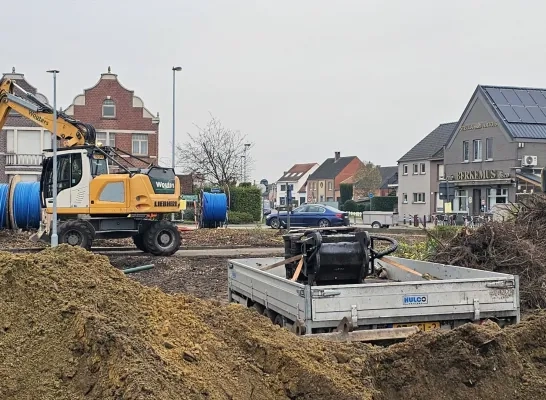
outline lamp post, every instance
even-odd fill
[[[51,239],[51,247],[58,247],[57,220],[57,154],[57,141],[56,130],[57,126],[56,93],[56,77],[59,72],[58,70],[48,70],[47,72],[53,74],[53,147],[53,181],[52,185],[53,209],[53,215],[52,217],[53,221]]]
[[[175,138],[175,122],[176,118],[175,113],[176,115],[175,102],[175,82],[176,72],[182,70],[182,67],[177,66],[179,67],[172,67],[173,75],[173,113],[172,134],[172,158],[171,162],[173,170],[175,170],[175,149],[176,145]]]

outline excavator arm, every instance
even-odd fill
[[[0,81],[0,130],[2,129],[7,119],[10,110],[14,110],[21,115],[53,133],[54,110],[51,106],[43,103],[30,93],[27,92],[10,79],[4,79]],[[59,111],[57,115],[56,134],[63,147],[70,147],[88,144],[94,144],[96,138],[95,129],[90,125],[82,123]],[[15,87],[25,94],[25,98],[17,96],[14,92]]]

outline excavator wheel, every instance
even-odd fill
[[[58,240],[59,244],[65,243],[74,246],[78,246],[90,251],[94,236],[94,229],[88,222],[79,220],[68,220],[68,221],[61,223],[58,230]]]
[[[148,252],[148,251],[145,246],[143,234],[140,233],[132,237],[134,243],[136,247],[140,250],[144,252]]]
[[[143,234],[143,243],[146,251],[156,256],[168,256],[172,255],[178,251],[180,247],[181,241],[180,233],[175,225],[165,220],[161,220],[152,223],[149,227]]]

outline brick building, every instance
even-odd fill
[[[150,163],[157,163],[158,149],[159,114],[155,116],[145,107],[141,98],[135,96],[134,91],[128,89],[121,85],[116,74],[112,73],[108,66],[108,72],[101,74],[100,80],[92,87],[84,90],[83,94],[77,95],[72,103],[64,112],[83,122],[93,125],[97,132],[97,141],[105,145],[114,146],[128,153],[143,159]],[[138,167],[144,164],[130,160]]]
[[[44,129],[39,125],[24,117],[14,111],[10,111],[3,128],[0,132],[0,183],[8,183],[11,178],[15,175],[20,175],[23,181],[38,181],[41,173],[42,151],[51,147],[51,133]],[[43,103],[49,104],[48,99],[27,81],[23,73],[16,72],[14,67],[11,72],[3,74],[3,78],[10,79],[23,89],[32,94]],[[24,97],[25,95],[16,88],[14,93],[19,96]]]

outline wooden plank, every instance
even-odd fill
[[[392,328],[361,330],[353,331],[348,333],[338,332],[314,334],[309,334],[301,337],[311,339],[314,338],[337,342],[367,342],[383,340],[405,339],[411,335],[418,332],[419,328],[415,326],[410,327]]]
[[[301,272],[303,264],[303,257],[299,262],[297,266],[293,276],[291,279],[293,281],[297,281],[298,278]]]
[[[297,255],[290,258],[283,260],[280,261],[271,265],[260,268],[261,271],[267,271],[271,269],[275,268],[279,266],[285,265],[292,262],[302,259],[302,255]]]

